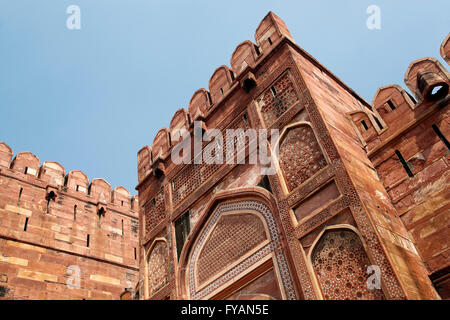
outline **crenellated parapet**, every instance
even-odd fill
[[[137,157],[138,163],[138,181],[141,182],[144,178],[146,176],[151,172],[151,163],[153,162],[152,155],[152,148],[147,145],[146,145],[138,151]]]
[[[236,48],[231,57],[230,64],[232,69],[235,74],[239,74],[247,67],[254,68],[259,55],[260,55],[259,47],[250,41],[246,40],[239,44]]]
[[[0,259],[2,281],[0,283],[1,290],[10,292],[9,299],[118,299],[124,288],[132,287],[138,278],[139,236],[139,207],[137,195],[131,196],[128,190],[121,185],[113,189],[105,179],[89,179],[81,170],[73,170],[67,173],[62,165],[54,161],[46,161],[41,164],[40,159],[30,152],[20,152],[15,155],[12,149],[5,142],[0,142],[0,252],[10,260]],[[68,275],[75,275],[78,271],[82,276],[81,287],[77,289],[67,285]]]
[[[413,61],[406,70],[404,77],[405,84],[411,93],[408,92],[400,86],[395,84],[380,87],[373,98],[371,110],[352,111],[348,115],[352,120],[355,126],[364,146],[369,153],[377,152],[383,146],[397,137],[401,136],[403,131],[407,130],[435,111],[449,105],[449,93],[450,77],[446,68],[435,58],[428,57]],[[441,48],[441,54],[445,51],[444,47],[448,40],[448,35]],[[445,54],[443,56],[445,60]]]
[[[404,79],[405,83],[419,102],[425,102],[427,103],[434,102],[441,99],[447,95],[449,90],[449,74],[445,68],[437,59],[428,57],[416,60],[410,64],[405,74]]]
[[[52,161],[45,161],[40,168],[39,173],[39,178],[44,181],[45,181],[49,184],[57,186],[60,186],[64,184],[65,178],[65,169],[58,162]]]
[[[256,44],[249,40],[244,41],[237,45],[231,56],[230,62],[231,68],[223,65],[215,69],[208,82],[208,89],[201,88],[194,92],[189,102],[187,110],[182,108],[177,110],[171,120],[169,129],[163,128],[158,131],[151,146],[145,146],[138,153],[138,178],[140,184],[150,173],[160,176],[166,174],[167,163],[165,161],[171,150],[181,139],[177,130],[184,129],[192,133],[194,121],[200,121],[203,130],[208,129],[208,117],[228,99],[232,92],[241,88],[247,93],[257,85],[253,72],[256,67],[282,40],[286,38],[293,42],[293,39],[285,23],[273,13],[269,12],[259,24],[254,35]]]
[[[19,152],[13,160],[10,166],[11,169],[18,172],[33,176],[37,176],[39,172],[40,163],[40,159],[30,152]]]
[[[190,116],[187,110],[183,108],[180,108],[180,109],[176,111],[170,123],[169,131],[171,139],[171,143],[174,145],[179,141],[174,141],[173,138],[176,133],[177,130],[181,130],[180,131],[189,129],[190,121]]]
[[[106,206],[117,207],[124,211],[137,211],[138,209],[136,196],[131,197],[128,190],[121,186],[117,187],[113,190],[110,184],[105,180],[100,178],[92,179],[92,182],[81,170],[73,170],[66,174],[64,167],[56,161],[46,161],[41,165],[39,158],[30,152],[19,152],[13,159],[13,150],[4,142],[0,142],[0,173],[17,178],[46,189],[48,193],[66,192],[82,198],[91,203],[104,205],[106,211]],[[137,216],[137,212],[133,215]]]
[[[292,42],[293,40],[292,36],[284,21],[273,13],[269,12],[263,19],[260,23],[256,30],[255,35],[255,39],[258,46],[262,52],[270,50],[272,45],[280,40],[284,37],[288,37]]]
[[[189,105],[189,113],[191,121],[199,120],[203,119],[205,115],[211,107],[212,103],[211,97],[209,91],[203,88],[196,91],[191,98]]]
[[[213,104],[217,104],[225,95],[231,88],[235,77],[233,71],[227,66],[223,65],[215,70],[209,81],[209,90],[211,98]]]
[[[0,167],[9,167],[12,160],[13,155],[13,151],[6,143],[2,142],[0,144]]]

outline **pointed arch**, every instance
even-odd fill
[[[305,121],[301,121],[289,125],[284,128],[276,144],[279,151],[279,156],[278,161],[287,193],[290,193],[327,166],[329,162],[323,149],[316,133],[310,122]]]
[[[238,75],[248,66],[253,68],[255,64],[258,57],[256,50],[256,45],[248,40],[247,40],[242,42],[237,46],[232,55],[230,60],[230,64],[232,69],[234,73]]]
[[[169,282],[169,258],[168,243],[167,239],[160,237],[154,239],[152,243],[144,253],[145,268],[144,269],[144,291],[145,299],[148,299],[155,293],[163,287]],[[149,281],[151,277],[152,281]]]
[[[215,104],[222,99],[225,94],[229,91],[232,85],[234,78],[234,74],[232,70],[226,65],[222,65],[215,70],[211,77],[209,81],[209,90],[211,99],[213,104]]]
[[[9,145],[8,145],[4,142],[0,142],[0,166],[2,166],[8,168],[10,167],[11,162],[13,155],[13,151],[10,147]]]
[[[366,283],[369,275],[367,274],[368,266],[373,265],[364,241],[359,232],[355,227],[347,224],[340,224],[325,227],[316,238],[312,244],[307,257],[309,266],[312,272],[315,284],[322,299],[329,300],[352,300],[356,299],[381,300],[386,298],[382,289],[369,289]]]
[[[258,187],[242,188],[217,193],[207,204],[200,219],[189,236],[181,252],[177,278],[180,297],[184,299],[210,299],[224,291],[231,292],[234,285],[262,265],[269,264],[274,273],[274,280],[282,298],[287,299],[296,299],[295,294],[285,255],[282,248],[279,236],[277,207],[272,195],[265,189]],[[222,237],[226,243],[227,250],[221,247],[215,237]],[[210,249],[205,256],[209,257],[201,262],[201,257],[206,247]],[[250,246],[245,244],[247,238],[252,238]],[[220,258],[220,264],[215,264],[214,258]],[[253,274],[254,279],[261,274]],[[217,252],[214,251],[214,244],[217,248]],[[231,238],[230,230],[233,234]]]

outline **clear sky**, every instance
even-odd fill
[[[0,0],[0,141],[5,141],[16,152],[31,151],[43,161],[58,161],[67,171],[80,169],[90,178],[104,178],[114,187],[122,184],[134,195],[137,182],[137,151],[146,144],[151,145],[157,131],[162,127],[168,127],[173,114],[178,108],[187,106],[194,91],[208,85],[209,78],[218,66],[227,64],[237,44],[246,39],[254,40],[254,30],[270,9],[285,21],[297,43],[317,59],[370,103],[378,87],[393,83],[403,85],[404,72],[411,61],[427,56],[437,57],[445,65],[439,54],[440,44],[450,30],[450,1],[446,0],[372,0],[256,1],[120,0]],[[81,30],[69,30],[66,26],[68,5],[78,5],[81,10]],[[366,26],[368,5],[378,5],[381,10],[381,30],[369,30]]]

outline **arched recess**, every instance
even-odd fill
[[[149,299],[154,294],[166,285],[169,281],[169,257],[168,244],[166,238],[156,238],[145,252],[145,266],[144,291],[145,299]]]
[[[177,277],[180,299],[236,299],[260,296],[266,296],[279,299],[297,299],[284,251],[280,240],[275,201],[268,191],[259,187],[236,189],[217,193],[208,203],[199,221],[189,236],[181,253]]]
[[[380,289],[374,288],[370,290],[367,281],[374,271],[368,273],[368,267],[375,264],[371,262],[363,241],[357,229],[350,225],[344,224],[325,227],[314,241],[308,254],[308,264],[314,276],[315,283],[318,288],[321,297],[326,300],[354,300],[358,299],[367,300],[386,300],[383,290],[381,275],[379,280],[381,285]]]
[[[283,176],[287,193],[291,192],[318,172],[327,166],[328,162],[324,152],[310,123],[305,121],[300,121],[287,126],[283,130],[277,143],[279,150],[278,162]]]

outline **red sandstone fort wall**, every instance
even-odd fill
[[[91,181],[80,171],[71,171],[66,175],[64,168],[56,162],[44,162],[41,166],[39,158],[30,153],[18,153],[13,160],[13,151],[4,143],[0,143],[0,276],[1,298],[6,299],[119,299],[120,293],[126,288],[133,287],[137,280],[139,247],[138,230],[138,206],[136,197],[131,197],[128,191],[121,186],[112,190],[109,184],[103,179],[95,179]],[[74,288],[77,284],[76,280],[78,269],[80,278],[79,287]],[[99,217],[98,213],[103,207],[104,213]],[[53,192],[55,198],[48,197]]]
[[[367,213],[375,232],[381,240],[378,246],[382,247],[396,272],[402,286],[406,287],[409,297],[415,299],[435,296],[435,292],[431,288],[427,272],[421,263],[421,259],[402,222],[377,174],[377,172],[367,156],[363,145],[359,142],[358,135],[363,135],[366,131],[361,124],[361,118],[353,123],[345,118],[361,114],[369,115],[365,118],[370,130],[372,128],[375,137],[381,130],[373,119],[376,117],[383,125],[383,133],[388,135],[394,131],[384,120],[370,105],[362,105],[357,99],[330,77],[316,68],[308,61],[299,56],[298,61],[310,91],[330,133],[332,139],[349,174]],[[445,232],[440,235],[445,238]],[[327,94],[331,90],[333,94]]]
[[[18,153],[13,160],[13,151],[4,143],[0,143],[0,299],[130,299],[138,289],[136,296],[145,299],[437,299],[449,297],[449,146],[448,71],[433,57],[412,62],[405,75],[405,82],[412,95],[396,84],[378,89],[371,106],[295,43],[284,22],[271,12],[262,20],[255,33],[255,44],[247,40],[239,44],[231,56],[230,67],[223,65],[214,70],[207,89],[196,90],[187,108],[176,111],[168,127],[158,131],[151,147],[145,146],[138,153],[139,201],[121,186],[114,189],[103,179],[90,179],[80,171],[67,172],[58,162],[43,162],[29,152]],[[170,152],[181,142],[174,138],[177,128],[194,132],[193,120],[201,122],[201,130],[220,129],[227,143],[226,129],[253,128],[280,129],[280,135],[275,142],[269,138],[268,146],[279,145],[279,154],[275,175],[261,175],[262,164],[248,164],[250,141],[246,140],[246,164],[174,164]],[[382,287],[372,291],[366,284],[368,265],[380,267]],[[441,46],[441,56],[448,62],[448,36]],[[191,143],[191,159],[199,159]],[[81,286],[73,289],[78,272]],[[205,140],[203,149],[213,145]]]
[[[428,129],[432,122],[439,125],[444,136],[448,136],[448,101],[441,97],[440,108],[420,100],[412,114],[415,103],[410,95],[397,88],[391,95],[381,88],[371,106],[294,43],[284,21],[269,12],[255,31],[256,44],[246,40],[237,46],[231,58],[231,69],[224,65],[216,69],[209,82],[209,90],[199,88],[190,100],[188,110],[181,109],[176,112],[168,129],[164,128],[158,132],[151,147],[147,146],[138,151],[138,166],[141,252],[140,261],[139,296],[146,299],[187,298],[237,298],[243,295],[289,299],[295,298],[432,299],[439,298],[429,279],[432,261],[436,270],[444,270],[447,263],[448,229],[446,198],[448,152]],[[172,140],[174,130],[184,128],[192,134],[193,120],[201,121],[203,130],[216,127],[223,132],[226,128],[278,128],[282,132],[279,139],[280,157],[277,173],[262,184],[259,165],[174,165],[169,154],[178,141]],[[414,153],[425,151],[424,165],[416,166],[415,173],[441,164],[440,169],[425,180],[405,178],[404,173],[393,174],[421,195],[409,206],[410,213],[401,210],[385,177],[391,169],[380,167],[376,154],[391,154],[395,145],[394,138],[404,127],[405,122],[425,123],[415,126],[426,130],[408,132]],[[261,252],[237,254],[238,248],[245,248],[245,241],[240,232],[248,227],[226,213],[222,216],[217,214],[233,206],[242,215],[255,209],[247,204],[248,200],[258,204],[265,222],[273,225],[265,235],[253,235],[261,247],[268,240],[274,251],[267,253],[278,257],[269,262]],[[369,291],[365,285],[366,269],[370,263],[381,268],[382,291]],[[178,258],[176,222],[185,214],[189,215],[190,232]],[[413,229],[420,225],[440,240],[440,244],[420,240]],[[445,70],[427,62],[422,70],[436,72],[448,83],[448,76]],[[422,212],[434,205],[415,225],[406,218],[417,208]],[[412,68],[406,81],[415,95],[414,80],[421,68]],[[396,102],[396,115],[388,112],[389,105],[384,105],[386,96]],[[434,282],[443,298],[447,297],[441,283]],[[212,248],[219,248],[223,254],[234,258],[224,259]],[[259,282],[264,278],[271,285],[264,289]],[[254,266],[246,264],[246,254],[254,261]],[[271,232],[277,232],[280,242],[271,237]],[[246,216],[249,225],[258,223]],[[335,253],[341,254],[343,259],[333,258]],[[429,121],[420,116],[429,113]],[[224,248],[218,239],[228,243]],[[220,267],[213,263],[221,260]]]

